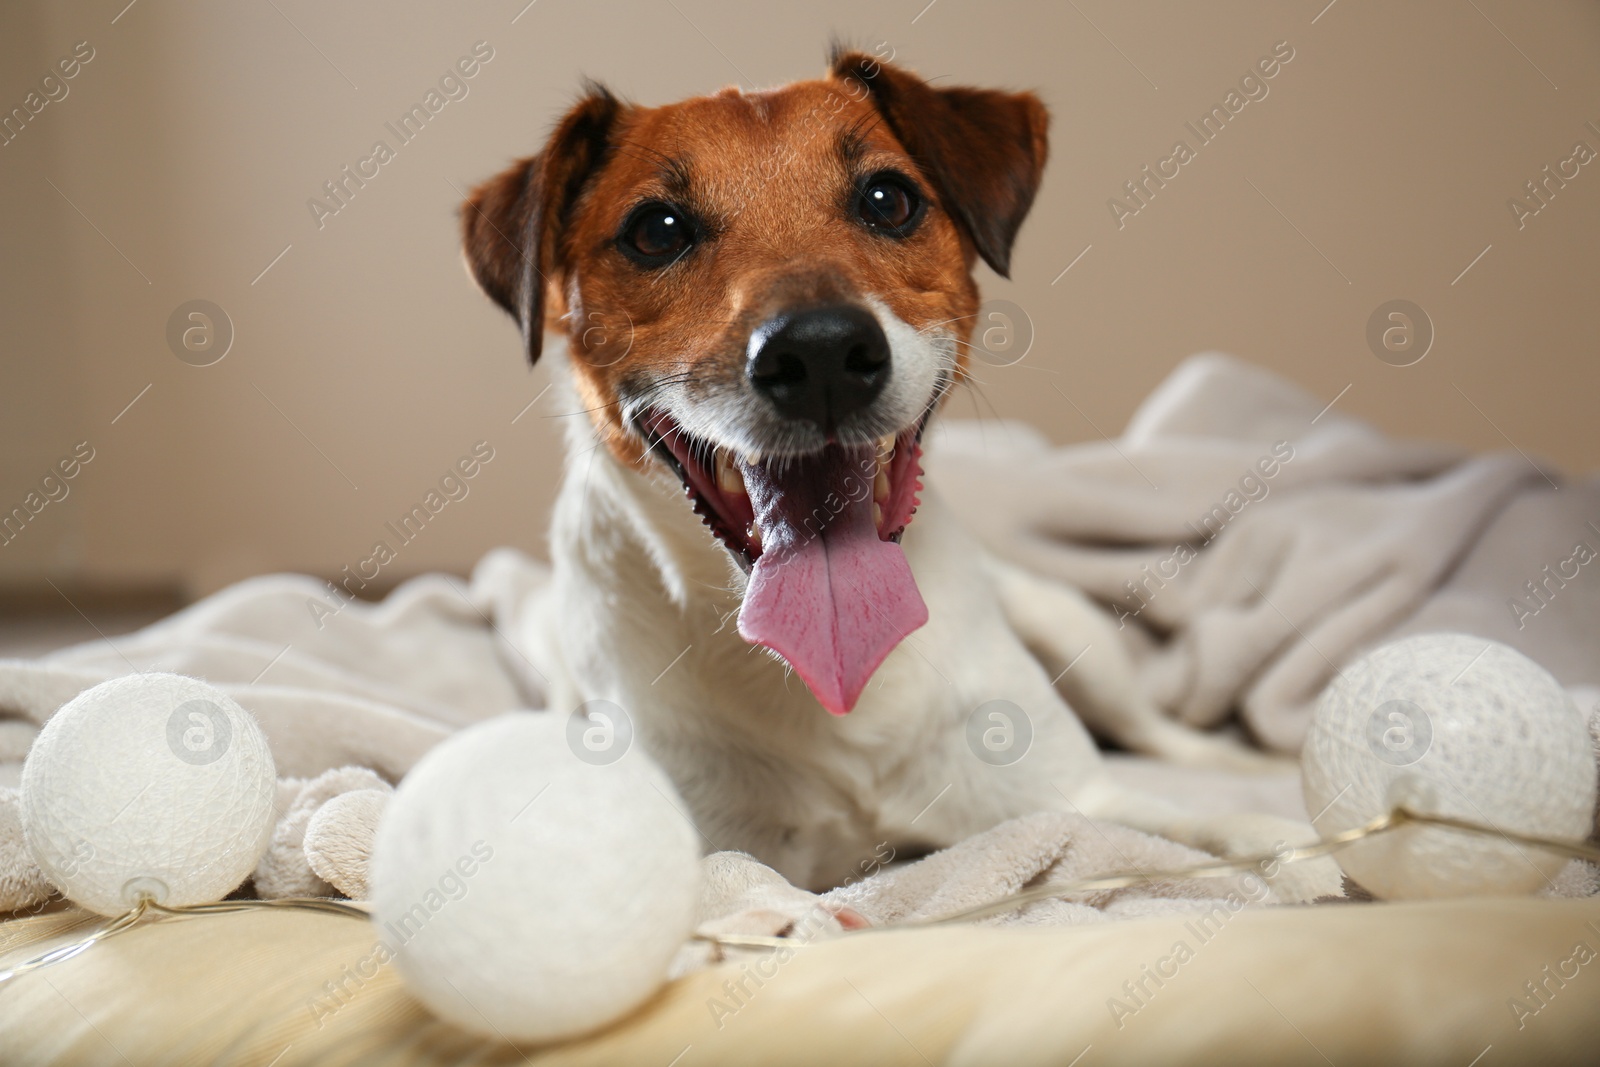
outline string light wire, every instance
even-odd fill
[[[1164,871],[1127,871],[1022,889],[998,900],[935,917],[869,928],[875,930],[929,927],[971,922],[1011,911],[1026,904],[1082,892],[1117,889],[1175,879],[1217,878],[1250,872],[1270,864],[1288,864],[1332,855],[1360,841],[1396,831],[1407,826],[1429,826],[1465,834],[1498,838],[1600,865],[1600,848],[1590,843],[1562,840],[1487,827],[1455,817],[1412,811],[1402,805],[1359,826],[1289,850],[1232,859],[1216,860]],[[141,925],[144,920],[274,908],[314,911],[367,920],[371,914],[356,904],[321,898],[289,898],[270,900],[236,900],[172,907],[162,905],[143,894],[133,908],[80,940],[55,948],[0,973],[0,984],[30,972],[75,958],[96,944]],[[722,947],[773,950],[803,946],[815,942],[780,936],[695,934],[694,939]]]

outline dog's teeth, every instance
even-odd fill
[[[872,508],[872,516],[875,527],[881,528],[883,523],[884,513],[881,505],[875,501]]]
[[[882,479],[884,470],[892,463],[895,452],[895,438],[891,436],[886,436],[876,440],[876,455],[877,477]]]
[[[717,450],[715,463],[717,483],[720,490],[729,494],[741,494],[745,492],[745,486],[743,476],[727,452]]]
[[[889,467],[893,460],[895,439],[892,435],[887,435],[877,440],[877,451],[873,493],[874,500],[878,503],[886,503],[890,493]]]
[[[746,536],[751,545],[754,549],[759,550],[762,546],[762,539],[760,527],[756,522],[753,521],[746,529]]]

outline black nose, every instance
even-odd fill
[[[769,320],[752,335],[746,372],[755,389],[769,399],[783,417],[813,421],[825,434],[831,432],[851,415],[869,405],[882,390],[890,375],[889,344],[875,317],[864,308],[846,305],[833,305],[780,314]]]

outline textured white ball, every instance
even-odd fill
[[[28,850],[49,881],[74,902],[107,916],[126,912],[143,892],[168,907],[221,900],[251,873],[269,841],[274,819],[275,770],[267,740],[252,716],[227,695],[198,679],[152,671],[107,681],[79,694],[50,717],[27,755],[22,774],[21,816]]]
[[[1316,824],[1326,834],[1354,828],[1402,803],[1411,808],[1531,835],[1581,841],[1591,829],[1596,793],[1596,768],[1585,720],[1559,683],[1544,669],[1506,645],[1462,634],[1422,634],[1383,645],[1349,667],[1323,693],[1303,752],[1304,792],[1309,812],[1325,811]],[[1351,878],[1380,898],[1396,899],[1522,894],[1542,887],[1567,861],[1557,854],[1496,838],[1414,825],[1352,846],[1335,857]]]
[[[404,777],[380,822],[371,865],[371,890],[378,933],[414,994],[439,1015],[477,1033],[531,1041],[556,1040],[594,1030],[631,1011],[662,986],[669,960],[691,933],[700,886],[699,841],[666,774],[637,749],[604,766],[580,759],[568,745],[565,715],[518,712],[480,723],[441,742]]]

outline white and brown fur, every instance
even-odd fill
[[[850,715],[830,716],[785,664],[741,638],[734,625],[746,584],[742,569],[685,502],[683,488],[628,418],[645,396],[706,444],[738,452],[821,447],[791,427],[779,427],[742,384],[746,344],[758,324],[797,299],[847,299],[872,310],[890,341],[894,385],[874,408],[874,431],[904,432],[966,375],[965,349],[979,301],[972,270],[980,257],[1003,274],[1046,162],[1047,111],[1032,94],[930,86],[907,71],[859,53],[842,53],[824,78],[751,94],[734,89],[660,108],[630,106],[592,85],[538,153],[480,187],[462,210],[468,266],[485,291],[521,322],[530,357],[540,357],[546,326],[566,335],[564,380],[575,408],[566,475],[550,534],[553,576],[534,615],[532,642],[556,712],[601,698],[627,709],[643,747],[671,776],[712,848],[746,850],[802,887],[825,888],[846,879],[885,841],[901,852],[948,846],[1009,818],[1044,809],[1078,811],[1221,852],[1246,853],[1313,837],[1309,826],[1260,815],[1201,820],[1111,782],[1089,728],[1129,748],[1193,764],[1244,765],[1253,754],[1170,722],[1137,691],[1128,657],[1104,616],[1076,591],[1013,571],[988,557],[929,486],[901,541],[930,617],[883,661]],[[888,167],[909,176],[927,196],[927,215],[911,239],[886,243],[840,216],[838,194],[860,170]],[[679,264],[644,274],[613,246],[630,208],[646,198],[668,199],[707,219],[705,241]],[[1024,709],[1035,736],[1019,762],[998,768],[975,758],[965,732],[974,708],[1000,698]],[[1328,864],[1283,869],[1280,896],[1337,891],[1337,876]],[[1094,648],[1055,687],[1051,679],[1089,645]]]

